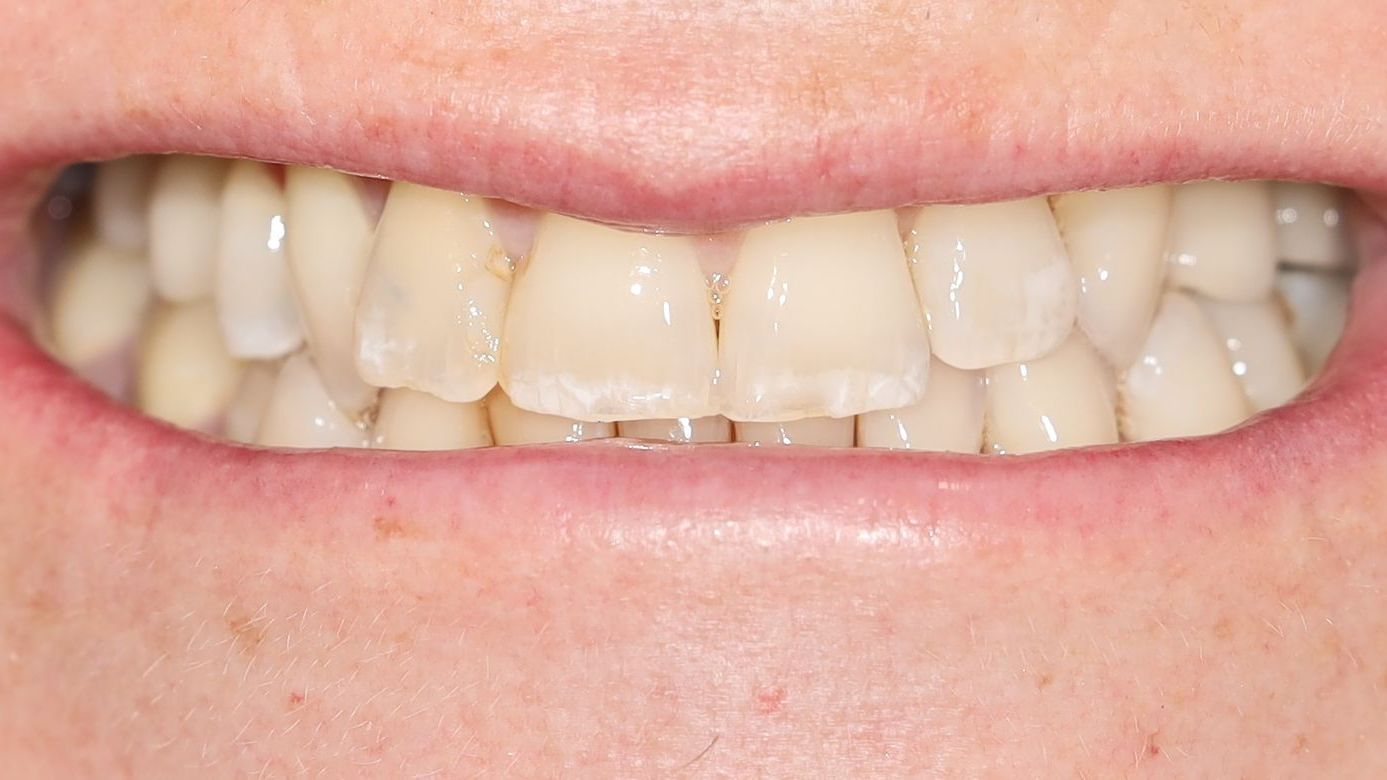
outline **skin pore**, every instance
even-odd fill
[[[1326,376],[1298,402],[1223,436],[1000,462],[876,452],[826,461],[807,451],[631,450],[607,444],[439,455],[370,452],[288,453],[232,448],[159,426],[103,399],[44,359],[10,317],[0,332],[0,750],[17,776],[461,776],[1376,775],[1383,771],[1387,558],[1381,506],[1387,298],[1378,231],[1368,228],[1351,329]],[[1381,190],[1387,166],[1387,87],[1374,68],[1387,11],[1365,0],[1332,15],[1296,2],[1082,2],[603,4],[560,11],[541,3],[88,4],[70,1],[0,10],[0,255],[24,256],[25,217],[55,164],[134,152],[178,150],[310,163],[487,194],[587,217],[646,226],[706,229],[771,217],[1219,176],[1304,178]],[[4,261],[0,301],[22,318],[24,262]]]

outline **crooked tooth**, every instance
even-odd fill
[[[719,415],[697,418],[684,417],[671,419],[655,419],[619,422],[617,427],[619,436],[628,438],[681,443],[720,443],[732,441],[732,423],[726,418]]]
[[[144,252],[148,244],[148,213],[150,190],[154,169],[155,157],[133,156],[105,162],[97,166],[92,183],[91,198],[93,225],[97,236],[109,246],[132,252]]]
[[[1281,406],[1297,395],[1305,383],[1306,376],[1289,331],[1287,312],[1276,302],[1271,300],[1247,303],[1232,303],[1205,300],[1201,302],[1205,314],[1224,345],[1233,374],[1237,377],[1254,412]]]
[[[371,248],[372,228],[358,185],[352,176],[325,169],[291,166],[286,169],[287,223],[293,227],[287,236],[288,261],[307,341],[328,392],[342,409],[356,417],[375,400],[376,389],[362,380],[356,369],[355,316]]]
[[[614,437],[616,433],[616,424],[609,422],[589,422],[529,411],[515,406],[503,392],[497,391],[488,396],[486,403],[492,435],[497,445],[517,445],[556,442],[574,442]]]
[[[138,256],[97,242],[90,242],[79,247],[57,272],[49,309],[49,343],[55,356],[83,377],[98,384],[112,396],[124,395],[128,369],[116,375],[111,364],[122,363],[121,354],[135,343],[151,298],[151,290],[148,267]]]
[[[226,411],[224,433],[228,439],[247,444],[255,443],[258,430],[280,370],[276,363],[257,361],[246,366],[237,389]]]
[[[1128,369],[1119,387],[1120,425],[1124,440],[1135,441],[1203,435],[1222,431],[1244,420],[1249,412],[1247,401],[1230,367],[1223,345],[1199,306],[1189,295],[1169,291],[1164,295],[1141,353]]]
[[[527,264],[513,285],[503,339],[500,383],[513,403],[529,410],[579,419],[626,420],[679,416],[707,416],[715,411],[712,393],[718,345],[704,280],[692,242],[686,238],[629,232],[555,215],[543,217]]]
[[[1271,191],[1268,183],[1257,181],[1231,182],[1207,181],[1177,186],[1174,191],[1167,251],[1169,280],[1174,285],[1218,300],[1249,301],[1262,299],[1269,295],[1274,281],[1277,260],[1276,235],[1272,218]]]
[[[1076,274],[1079,288],[1077,322],[1089,341],[1111,365],[1125,367],[1135,358],[1144,340],[1159,299],[1164,271],[1164,246],[1170,215],[1171,187],[1161,185],[1117,190],[1069,193],[1055,197],[1052,202],[1055,218]]]
[[[411,387],[457,403],[483,398],[497,382],[497,355],[510,287],[510,265],[488,220],[482,199],[415,185],[395,183],[388,195],[363,283],[356,319],[356,366],[363,380],[378,387]]]
[[[1030,199],[970,206],[930,206],[920,210],[908,237],[915,283],[929,326],[932,350],[944,361],[958,368],[975,369],[1036,358],[1053,350],[1067,337],[1075,322],[1077,306],[1077,281],[1045,198]]]
[[[750,422],[738,421],[734,423],[735,441],[759,446],[776,445],[802,445],[832,447],[852,447],[854,443],[854,419],[850,417],[838,418],[814,417],[788,421],[772,422]]]
[[[1279,259],[1298,266],[1331,269],[1342,269],[1350,266],[1350,247],[1341,190],[1326,185],[1294,182],[1276,182],[1271,185],[1271,195],[1274,209]]]
[[[745,236],[722,303],[718,362],[723,414],[735,420],[768,422],[815,416],[846,417],[869,410],[905,406],[919,400],[927,381],[930,347],[898,237],[894,212],[874,212],[789,220],[751,229]]]
[[[162,298],[176,302],[189,302],[211,296],[214,284],[222,189],[228,165],[226,160],[195,156],[175,155],[159,159],[151,187],[148,214],[148,242],[154,287]]]
[[[223,342],[215,311],[210,301],[189,304],[161,306],[152,313],[141,339],[136,388],[136,405],[144,412],[184,428],[209,432],[217,427],[239,383],[243,365],[227,351]]]
[[[294,351],[303,341],[302,332],[286,259],[286,205],[284,195],[267,165],[249,161],[237,161],[232,166],[224,186],[215,290],[215,299],[224,337],[232,354],[244,358],[273,359]]]
[[[1277,287],[1291,314],[1291,328],[1294,340],[1309,375],[1317,374],[1331,355],[1343,332],[1347,319],[1350,296],[1350,280],[1345,276],[1304,271],[1286,270],[1278,274]]]
[[[1021,454],[1063,448],[1117,443],[1119,435],[1114,409],[1115,382],[1111,371],[1083,335],[1076,333],[1052,353],[1034,360],[994,367],[987,370],[987,450],[994,454]]]
[[[445,401],[429,394],[405,388],[398,388],[382,391],[373,432],[373,447],[400,450],[453,450],[492,446],[493,442],[488,420],[488,413],[482,402],[456,403]]]
[[[333,403],[309,355],[298,353],[288,358],[281,367],[265,407],[255,442],[265,446],[300,448],[367,447],[369,443],[368,433]]]
[[[856,444],[860,447],[904,449],[978,454],[982,448],[985,401],[985,378],[982,372],[955,368],[936,358],[931,363],[929,379],[923,399],[911,406],[897,409],[873,411],[858,416],[856,423]]]

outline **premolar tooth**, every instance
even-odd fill
[[[503,392],[495,391],[487,398],[486,402],[492,434],[496,444],[504,446],[556,442],[575,442],[616,436],[616,424],[609,422],[588,422],[529,411],[515,406]]]
[[[414,388],[456,403],[482,399],[497,382],[497,355],[510,287],[509,265],[488,218],[482,199],[415,185],[395,183],[387,199],[363,283],[356,319],[356,366],[362,378],[373,386]]]
[[[189,302],[210,296],[214,285],[222,189],[228,166],[228,161],[207,157],[176,155],[160,159],[151,185],[148,240],[154,286],[162,298],[176,302]]]
[[[309,356],[305,353],[296,353],[283,363],[265,408],[255,442],[265,446],[299,448],[367,447],[369,442],[367,432],[333,402]]]
[[[258,430],[281,367],[276,363],[257,361],[248,365],[243,372],[239,385],[226,411],[224,433],[228,439],[247,444],[255,443]]]
[[[859,447],[902,449],[978,454],[982,448],[985,402],[985,377],[981,371],[957,369],[936,358],[931,363],[929,380],[923,398],[914,405],[898,409],[875,411],[859,415],[856,422],[856,442]]]
[[[718,366],[724,415],[736,420],[780,421],[809,416],[847,417],[868,410],[906,406],[920,399],[927,381],[930,347],[898,237],[894,211],[881,211],[825,217],[805,218],[769,224],[747,231],[722,304]]]
[[[1263,299],[1271,292],[1276,270],[1276,237],[1272,214],[1270,186],[1265,182],[1255,181],[1234,182],[1207,181],[1177,186],[1174,191],[1167,251],[1170,281],[1175,285],[1219,300],[1246,301]]]
[[[781,422],[747,422],[739,421],[734,423],[735,441],[759,446],[774,445],[803,445],[829,447],[852,447],[854,443],[854,419],[850,417],[838,418],[815,417]]]
[[[717,340],[704,279],[689,238],[629,232],[556,215],[543,217],[529,260],[512,289],[502,347],[501,384],[513,403],[526,409],[578,419],[627,420],[677,416],[706,416],[715,411],[712,393],[717,356]]]
[[[1329,358],[1343,333],[1347,318],[1350,296],[1350,280],[1343,276],[1313,272],[1289,270],[1278,273],[1277,287],[1291,314],[1291,330],[1308,375],[1317,374]]]
[[[919,212],[907,241],[912,259],[914,279],[928,321],[932,350],[943,360],[958,368],[973,369],[1032,359],[1052,351],[1068,336],[1076,319],[1077,281],[1045,198],[966,206],[929,206]]]
[[[286,256],[286,198],[267,165],[258,162],[236,161],[228,174],[223,193],[215,298],[225,339],[232,354],[244,358],[272,359],[288,354],[302,343],[303,338]]]
[[[382,390],[373,433],[373,447],[400,450],[455,450],[491,446],[493,441],[489,426],[487,411],[482,402],[456,403],[445,401],[429,394],[405,388]]]
[[[1232,371],[1239,381],[1254,411],[1260,411],[1282,405],[1293,398],[1304,385],[1306,377],[1288,329],[1286,312],[1274,301],[1243,303],[1220,302],[1207,300],[1202,302],[1204,312],[1225,346]]]
[[[1271,194],[1274,207],[1279,259],[1298,266],[1332,269],[1341,269],[1350,266],[1349,238],[1343,205],[1343,192],[1337,188],[1319,184],[1291,182],[1276,182],[1271,185]]]
[[[1067,193],[1053,199],[1053,211],[1078,279],[1078,324],[1092,345],[1112,366],[1125,367],[1137,356],[1159,301],[1164,270],[1164,246],[1170,215],[1171,187],[1160,185],[1116,190]]]
[[[58,271],[50,305],[50,342],[55,356],[89,381],[97,382],[112,396],[123,396],[128,375],[128,361],[119,360],[120,353],[134,344],[149,306],[151,289],[148,266],[137,256],[94,241],[79,247]],[[118,361],[124,367],[119,376],[111,376],[111,364]]]
[[[1249,412],[1247,401],[1231,369],[1222,344],[1198,304],[1185,293],[1169,292],[1164,295],[1141,353],[1128,369],[1119,387],[1121,432],[1126,440],[1135,441],[1204,435],[1222,431],[1244,420]]]
[[[730,442],[732,438],[732,425],[728,419],[719,415],[697,418],[652,419],[648,420],[626,421],[618,423],[618,435],[629,438],[680,443],[715,443]]]
[[[1063,448],[1117,443],[1119,436],[1114,407],[1115,388],[1113,374],[1082,334],[1076,333],[1052,353],[1034,360],[994,367],[987,370],[987,413],[986,436],[988,450],[994,454],[1019,454]]]
[[[156,159],[144,156],[133,156],[109,161],[97,166],[92,184],[91,202],[94,228],[98,237],[110,246],[130,252],[143,252],[148,244],[148,213],[150,189]]]
[[[216,428],[239,383],[243,365],[227,351],[222,339],[216,313],[210,301],[160,307],[151,315],[141,339],[136,391],[136,405],[146,413],[187,429],[209,432]]]

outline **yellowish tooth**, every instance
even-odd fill
[[[265,407],[255,442],[265,446],[299,448],[366,447],[369,443],[368,433],[333,403],[309,355],[297,352],[283,363]]]
[[[502,345],[501,384],[513,404],[534,411],[587,420],[629,420],[677,416],[706,416],[715,411],[712,393],[717,354],[717,339],[707,297],[706,284],[690,239],[625,231],[551,214],[542,218],[529,260],[513,287]]]
[[[51,346],[57,359],[79,372],[130,346],[136,339],[151,300],[149,269],[139,256],[96,242],[88,242],[78,247],[60,267],[56,275],[49,310],[51,321],[49,333]]]
[[[740,421],[782,421],[815,416],[846,417],[869,410],[910,405],[920,398],[927,382],[930,348],[898,236],[894,211],[881,211],[834,216],[794,219],[753,228],[745,236],[722,303],[718,366],[723,414]]]
[[[145,413],[184,428],[206,432],[216,429],[240,381],[243,365],[228,352],[223,342],[215,311],[210,301],[190,304],[164,306],[155,310],[148,321],[141,339],[136,386],[136,404]]]
[[[1218,300],[1247,301],[1263,299],[1269,295],[1273,285],[1277,262],[1276,234],[1272,215],[1271,194],[1268,183],[1256,181],[1232,182],[1206,181],[1176,186],[1174,191],[1167,249],[1168,277],[1171,284]]]
[[[1253,410],[1260,411],[1280,406],[1293,398],[1305,384],[1306,376],[1289,331],[1285,309],[1273,301],[1242,303],[1207,301],[1202,302],[1205,313],[1225,346],[1233,372],[1240,382]]]
[[[628,438],[681,443],[717,443],[730,442],[732,438],[732,424],[723,416],[709,416],[700,418],[653,419],[649,420],[625,421],[618,423],[618,435]]]
[[[230,440],[248,444],[255,443],[258,430],[281,367],[277,363],[257,361],[246,366],[235,394],[227,409],[225,416],[224,435]]]
[[[944,361],[958,368],[974,369],[1033,359],[1054,350],[1069,334],[1075,322],[1077,306],[1077,281],[1045,198],[1032,198],[1016,201],[964,206],[931,206],[921,209],[907,240],[916,287],[928,322],[932,349]]]
[[[232,165],[223,190],[215,298],[224,338],[231,353],[241,358],[272,359],[286,355],[299,347],[303,339],[285,251],[287,243],[285,215],[287,209],[284,195],[268,166],[262,163],[242,160]]]
[[[902,449],[978,454],[982,448],[985,404],[985,377],[981,371],[957,369],[936,358],[931,364],[929,381],[923,398],[914,405],[899,409],[875,411],[859,415],[856,422],[856,442],[859,447]]]
[[[1119,435],[1114,408],[1115,382],[1112,372],[1082,334],[1076,333],[1052,353],[1034,360],[994,367],[987,370],[987,415],[986,434],[987,450],[993,454],[1021,454],[1064,448],[1117,443]]]
[[[396,183],[392,187],[381,216],[356,315],[356,366],[363,380],[378,387],[410,387],[456,403],[482,399],[497,382],[497,357],[510,287],[510,268],[481,199],[415,185]]]
[[[482,402],[458,403],[448,402],[426,393],[404,388],[382,390],[373,433],[373,447],[400,450],[456,450],[491,446],[493,442],[488,420],[488,413]]]
[[[131,252],[144,253],[148,245],[148,211],[151,185],[156,158],[144,156],[133,156],[105,162],[97,166],[92,184],[91,199],[93,225],[97,236],[105,243],[115,248]]]
[[[838,418],[815,417],[781,422],[748,422],[738,421],[734,423],[735,441],[759,446],[778,445],[800,445],[830,447],[852,447],[854,443],[854,419],[850,417]]]
[[[1125,440],[1136,441],[1205,435],[1220,432],[1245,420],[1251,411],[1218,337],[1196,301],[1184,293],[1170,292],[1164,295],[1141,353],[1128,369],[1119,387],[1120,427]]]
[[[524,410],[514,405],[504,393],[497,391],[488,396],[486,403],[492,435],[496,444],[504,446],[556,442],[574,442],[615,437],[617,424],[609,422],[588,422]]]
[[[1277,288],[1289,310],[1292,334],[1307,373],[1312,376],[1319,373],[1337,345],[1346,325],[1350,300],[1350,281],[1348,277],[1332,274],[1292,270],[1286,270],[1278,274]]]
[[[1350,243],[1342,190],[1327,185],[1292,182],[1273,182],[1270,187],[1275,216],[1279,259],[1297,266],[1330,269],[1342,269],[1351,266]]]
[[[154,287],[163,299],[175,302],[189,302],[209,297],[213,292],[221,215],[221,198],[224,180],[229,166],[226,160],[195,156],[175,155],[159,159],[151,187],[148,217],[148,239]]]
[[[1164,270],[1164,245],[1170,217],[1171,187],[1160,185],[1105,191],[1076,192],[1057,196],[1052,201],[1054,214],[1079,282],[1078,325],[1090,342],[1111,365],[1126,367],[1136,356],[1144,340],[1161,293]]]

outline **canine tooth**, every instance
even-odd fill
[[[309,356],[305,353],[297,353],[284,361],[269,397],[256,437],[256,443],[266,446],[300,448],[365,447],[369,444],[368,434],[333,402]]]
[[[1343,206],[1343,194],[1340,189],[1326,185],[1294,182],[1274,182],[1271,186],[1271,195],[1274,208],[1279,260],[1299,266],[1332,269],[1346,268],[1350,263],[1349,241]]]
[[[497,445],[517,445],[556,442],[575,442],[616,436],[616,424],[609,422],[589,422],[529,411],[515,406],[504,393],[497,391],[488,396],[486,403],[492,435]]]
[[[238,388],[225,413],[224,435],[231,440],[248,444],[255,443],[257,433],[279,372],[279,365],[269,362],[258,361],[250,364],[244,369]]]
[[[707,298],[706,284],[690,239],[630,232],[556,215],[546,215],[540,224],[531,255],[512,288],[502,346],[500,383],[513,403],[525,409],[577,419],[628,420],[678,416],[707,416],[715,411],[712,393],[717,356],[717,338]]]
[[[730,442],[732,438],[732,423],[724,417],[716,416],[697,418],[652,419],[620,422],[617,427],[619,436],[628,438],[681,443],[715,443]]]
[[[1268,183],[1257,181],[1230,182],[1207,181],[1176,186],[1173,196],[1167,254],[1169,279],[1173,285],[1220,300],[1249,301],[1265,298],[1271,292],[1276,268],[1276,234],[1272,219],[1271,192]]]
[[[994,454],[1020,454],[1063,448],[1116,443],[1119,437],[1114,408],[1115,385],[1111,371],[1082,335],[1075,333],[1052,353],[1034,360],[994,367],[987,370],[987,450]]]
[[[405,388],[382,390],[373,433],[373,447],[400,450],[452,450],[491,446],[493,442],[486,410],[482,402],[456,403],[446,401],[426,393]]]
[[[133,156],[109,161],[97,166],[92,184],[91,198],[93,222],[96,234],[105,243],[113,247],[132,252],[144,252],[148,243],[148,213],[150,189],[155,159],[147,156]]]
[[[789,421],[771,422],[750,422],[738,421],[734,423],[735,441],[759,446],[774,445],[802,445],[832,447],[852,447],[854,443],[854,419],[850,417],[839,418],[813,417]]]
[[[1169,292],[1164,295],[1141,353],[1128,369],[1119,387],[1120,402],[1120,426],[1124,439],[1134,441],[1204,435],[1222,431],[1244,420],[1250,414],[1247,401],[1231,369],[1223,346],[1198,304],[1188,294]]]
[[[1116,190],[1069,193],[1055,197],[1052,202],[1055,218],[1078,279],[1078,326],[1110,365],[1126,367],[1140,350],[1160,297],[1164,265],[1164,246],[1170,215],[1171,187],[1160,185]]]
[[[58,359],[79,373],[132,344],[138,334],[152,297],[148,266],[137,256],[97,241],[81,245],[60,268],[56,276],[49,308],[51,321],[49,333],[52,350]]]
[[[1271,300],[1247,303],[1234,303],[1205,300],[1202,304],[1203,310],[1225,347],[1232,370],[1242,386],[1254,412],[1280,406],[1293,398],[1305,384],[1305,374],[1288,328],[1286,312],[1278,303]]]
[[[356,368],[365,382],[382,387],[410,387],[456,403],[474,401],[483,397],[497,382],[497,355],[511,283],[509,265],[488,218],[482,199],[415,185],[396,183],[390,191],[379,223],[356,314]]]
[[[1344,276],[1304,271],[1286,270],[1278,274],[1277,287],[1290,312],[1291,329],[1295,343],[1304,362],[1304,368],[1309,375],[1317,374],[1331,355],[1343,332],[1347,319],[1350,296],[1350,280]]]
[[[286,256],[286,205],[284,195],[267,166],[259,162],[236,161],[228,174],[223,193],[215,298],[225,340],[232,354],[242,358],[273,359],[295,351],[303,339]]]
[[[900,407],[916,402],[925,390],[929,364],[929,339],[916,301],[891,210],[799,219],[768,224],[746,232],[722,305],[718,365],[724,415],[736,420],[781,421],[810,416],[846,417],[872,409]]]
[[[875,411],[859,415],[856,422],[856,442],[859,447],[889,448],[978,454],[982,448],[985,402],[985,378],[982,372],[954,368],[936,357],[931,364],[929,380],[923,398],[912,406],[896,409]]]
[[[215,311],[209,300],[190,304],[162,306],[153,312],[142,335],[137,373],[136,404],[145,413],[185,428],[209,432],[217,426],[239,383],[243,365],[226,350]]]
[[[1069,334],[1075,321],[1077,305],[1077,281],[1045,198],[1030,199],[969,206],[930,206],[921,210],[907,239],[917,291],[927,320],[933,351],[944,361],[958,368],[973,369],[1032,359],[1054,350]]]
[[[364,382],[356,371],[355,316],[371,246],[372,226],[358,185],[351,176],[324,169],[295,166],[286,168],[287,223],[292,227],[287,236],[288,263],[308,345],[327,389],[342,410],[357,416],[374,401],[377,389]]]
[[[176,155],[163,158],[158,163],[151,186],[148,216],[148,241],[154,287],[162,298],[175,302],[189,302],[210,296],[214,285],[222,189],[229,162],[225,160],[196,156]]]

